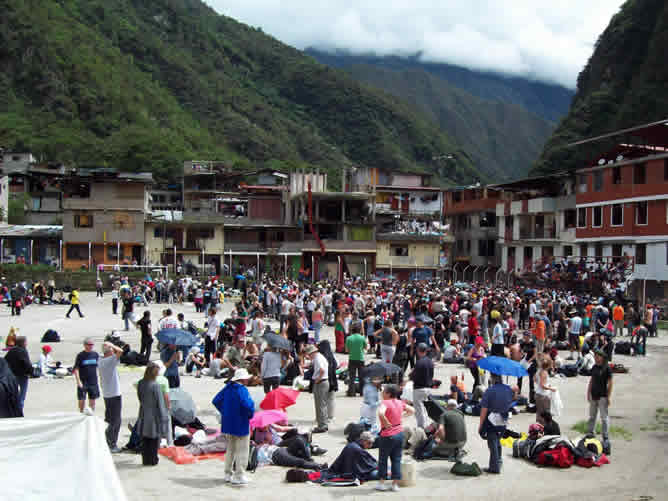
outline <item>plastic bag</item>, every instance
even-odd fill
[[[563,409],[563,404],[560,395],[559,390],[555,390],[557,391],[551,392],[550,399],[551,400],[550,411],[553,417],[557,417],[560,416]]]

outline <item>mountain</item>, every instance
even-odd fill
[[[205,158],[224,160],[241,171],[257,166],[287,169],[309,165],[326,169],[334,187],[343,165],[365,165],[412,172],[433,172],[437,166],[432,158],[446,152],[458,152],[458,163],[439,169],[443,185],[484,179],[461,146],[413,108],[390,95],[360,84],[343,72],[319,64],[311,58],[256,29],[219,15],[199,0],[0,0],[0,145],[13,150],[30,150],[45,158],[80,165],[102,165],[130,170],[152,170],[158,179],[176,178],[184,159]]]
[[[416,55],[411,57],[360,55],[354,55],[346,51],[325,52],[310,48],[305,51],[321,63],[345,70],[356,79],[382,89],[412,104],[441,126],[442,130],[455,139],[470,155],[475,164],[485,174],[498,181],[526,175],[556,126],[556,120],[566,114],[572,93],[567,89],[554,85],[474,71],[446,64],[421,63]]]
[[[538,174],[586,166],[593,159],[614,145],[608,142],[601,142],[586,148],[566,147],[569,143],[609,132],[668,118],[668,66],[666,62],[666,49],[668,45],[668,4],[663,0],[629,0],[624,4],[597,41],[593,54],[578,78],[576,93],[569,113],[561,122],[547,143],[532,171]]]

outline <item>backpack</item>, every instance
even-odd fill
[[[620,341],[615,344],[614,351],[615,354],[630,355],[631,353],[631,343],[624,341]]]
[[[546,466],[552,466],[560,468],[568,468],[573,465],[574,461],[573,453],[565,446],[559,446],[554,449],[542,451],[538,455],[536,459],[536,464]]]
[[[466,476],[479,476],[483,473],[480,468],[476,462],[470,464],[461,462],[456,462],[449,472],[455,475]]]
[[[41,377],[42,373],[40,365],[36,363],[32,365],[32,370],[30,376],[32,378],[37,378]]]
[[[246,470],[254,473],[258,466],[258,453],[259,449],[255,445],[251,443],[249,450],[248,460],[248,464]]]
[[[42,337],[41,342],[42,343],[47,343],[59,342],[61,341],[60,337],[56,331],[52,329],[48,329]]]

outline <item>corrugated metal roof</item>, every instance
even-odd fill
[[[0,226],[0,237],[7,238],[7,237],[24,238],[62,238],[63,225],[10,225],[6,226]]]

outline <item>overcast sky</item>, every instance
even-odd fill
[[[596,39],[622,4],[621,0],[322,0],[204,0],[220,13],[261,29],[282,41],[300,49],[310,46],[321,48],[343,48],[358,52],[375,52],[380,54],[414,53],[422,50],[426,61],[445,62],[472,68],[525,76],[575,87],[577,76],[591,54]]]

